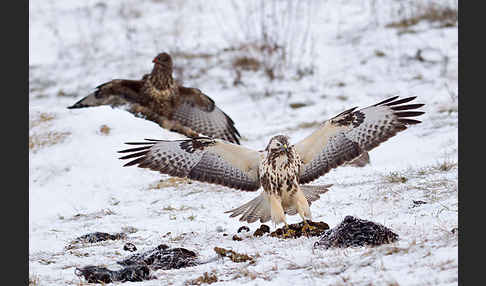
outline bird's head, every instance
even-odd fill
[[[167,53],[164,52],[159,54],[153,59],[153,63],[156,65],[160,65],[166,68],[172,68],[172,61],[171,56]]]
[[[270,153],[283,153],[283,152],[287,153],[290,147],[289,141],[289,137],[284,135],[278,135],[271,138],[265,150]]]

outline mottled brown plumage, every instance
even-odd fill
[[[409,126],[421,121],[409,118],[421,115],[423,111],[415,111],[424,104],[405,104],[416,97],[401,99],[393,97],[371,106],[359,110],[349,109],[326,121],[314,132],[296,144],[290,145],[287,136],[279,135],[272,137],[264,151],[257,151],[241,146],[209,138],[195,138],[188,140],[179,140],[169,141],[147,139],[150,141],[128,144],[144,146],[120,151],[120,153],[130,153],[119,159],[133,159],[124,166],[135,165],[171,175],[225,186],[246,191],[255,191],[262,187],[263,191],[258,197],[243,205],[227,212],[233,217],[241,215],[240,220],[251,222],[258,220],[265,222],[271,219],[275,224],[282,223],[286,224],[285,215],[299,214],[303,220],[307,218],[311,219],[310,202],[318,199],[320,194],[325,193],[330,185],[311,187],[303,185],[314,180],[340,165],[353,160]]]
[[[197,137],[201,134],[239,144],[240,134],[234,126],[232,119],[216,106],[213,100],[196,88],[191,88],[177,85],[172,76],[173,63],[169,54],[161,52],[153,61],[154,65],[151,73],[143,76],[141,80],[116,79],[99,85],[95,91],[68,108],[80,108],[107,105],[114,107],[123,107],[128,111],[138,116],[157,123],[162,127],[190,137]]]

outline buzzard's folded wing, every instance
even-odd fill
[[[77,108],[91,107],[103,105],[108,105],[113,107],[136,102],[139,98],[138,94],[143,84],[143,80],[134,80],[116,79],[99,85],[94,92],[83,98],[71,106],[67,107],[70,109]]]
[[[181,87],[179,89],[179,96],[176,101],[171,119],[178,121],[182,124],[201,134],[214,138],[222,139],[233,143],[240,144],[239,139],[240,135],[238,131],[234,126],[234,122],[231,118],[215,105],[214,101],[198,89],[194,88]]]
[[[217,184],[246,191],[256,191],[260,186],[258,171],[261,156],[259,152],[234,144],[224,142],[220,140],[202,137],[192,139],[171,141],[147,139],[147,142],[133,143],[125,143],[133,145],[145,145],[141,147],[118,151],[121,153],[131,153],[119,159],[134,159],[123,166],[137,165],[142,168],[146,168],[173,176],[184,177],[199,181]]]
[[[301,168],[300,173],[300,183],[304,184],[312,181],[326,173],[331,169],[336,167],[357,157],[364,152],[372,149],[396,134],[401,131],[406,129],[408,125],[420,123],[421,121],[409,118],[423,114],[425,112],[415,110],[425,104],[403,104],[413,100],[415,97],[400,99],[396,96],[383,101],[374,105],[355,111],[356,107],[345,111],[331,119],[324,122],[319,129],[295,145],[296,149],[304,163]]]

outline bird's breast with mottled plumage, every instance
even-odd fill
[[[267,194],[275,194],[282,198],[293,195],[297,191],[298,187],[299,170],[302,163],[299,156],[293,147],[289,147],[288,152],[278,153],[269,153],[263,160],[260,166],[260,179],[262,187]]]
[[[160,81],[156,75],[150,75],[149,80],[145,81],[144,85],[142,87],[141,92],[145,94],[147,99],[151,99],[144,105],[148,106],[158,114],[168,117],[173,109],[172,103],[174,98],[178,95],[178,91],[177,87],[169,82],[165,84],[158,84],[162,87],[158,87],[156,83]]]

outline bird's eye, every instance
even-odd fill
[[[276,144],[277,147],[280,147],[281,145],[280,141],[279,143],[278,141]]]

